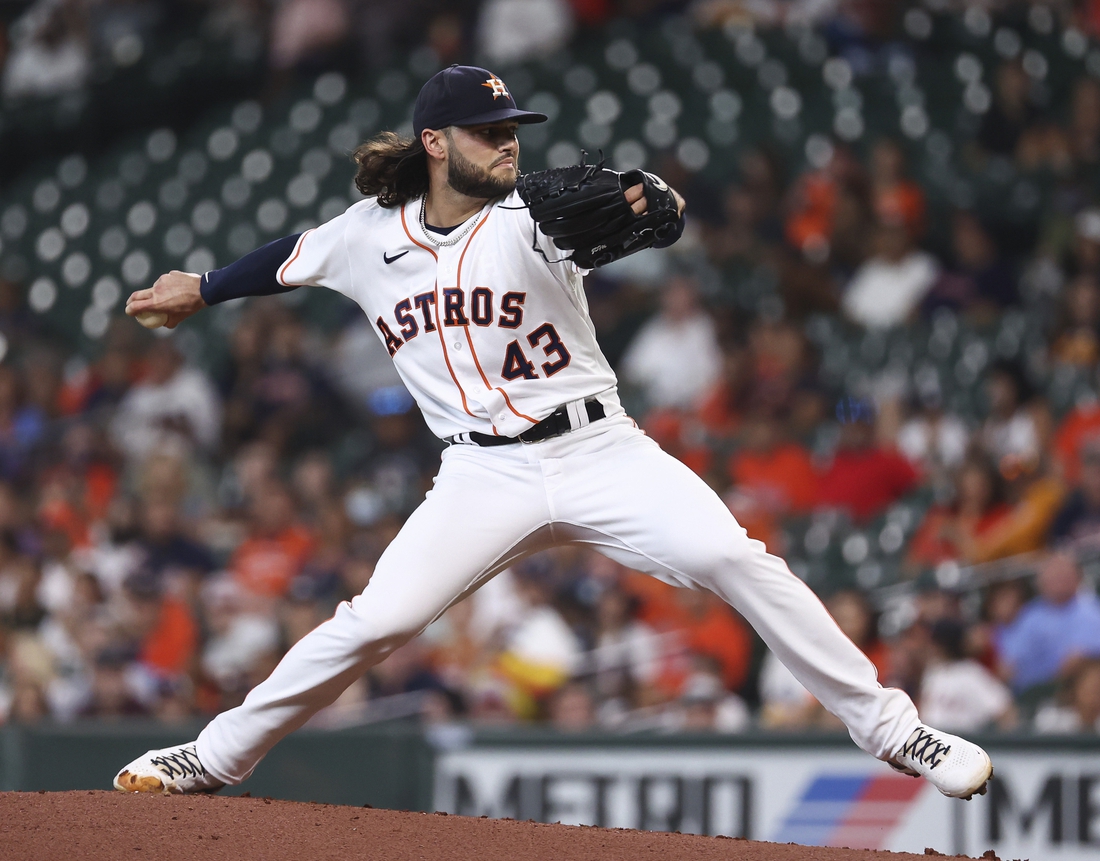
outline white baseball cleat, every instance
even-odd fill
[[[208,773],[198,758],[195,742],[184,745],[149,751],[122,769],[114,779],[114,788],[124,792],[153,792],[182,794],[208,792],[215,792],[226,785]]]
[[[982,748],[960,737],[921,725],[915,729],[898,754],[889,763],[893,768],[907,775],[924,777],[946,796],[969,800],[975,794],[984,795],[993,772],[992,760]]]

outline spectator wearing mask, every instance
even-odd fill
[[[231,578],[215,579],[204,582],[201,594],[203,614],[206,630],[199,661],[201,684],[197,698],[201,711],[217,711],[240,702],[249,689],[260,681],[278,661],[280,645],[279,623],[274,613],[256,611],[253,600]]]
[[[715,732],[734,733],[746,730],[750,723],[749,710],[741,697],[726,690],[723,686],[721,676],[714,660],[703,656],[695,656],[693,671],[687,680],[677,701],[667,709],[663,723],[666,728],[684,732]]]
[[[1065,678],[1086,658],[1100,658],[1100,600],[1094,592],[1082,590],[1081,572],[1075,558],[1065,553],[1053,553],[1041,565],[1036,580],[1037,596],[1025,606],[1018,616],[1002,633],[1000,643],[1002,660],[1008,671],[1013,689],[1018,693]]]

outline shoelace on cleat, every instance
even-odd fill
[[[184,777],[205,777],[207,773],[198,758],[196,749],[192,746],[183,748],[176,752],[161,756],[152,757],[149,761],[169,778]]]
[[[952,746],[942,744],[934,735],[920,726],[905,744],[902,749],[902,755],[908,756],[932,769],[938,766],[950,752]]]

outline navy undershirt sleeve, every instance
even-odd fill
[[[200,292],[207,305],[214,305],[228,300],[250,296],[270,295],[287,292],[297,287],[282,285],[277,278],[278,270],[291,256],[301,234],[295,234],[271,242],[245,255],[236,261],[220,269],[212,270],[202,276]]]

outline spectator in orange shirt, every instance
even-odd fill
[[[837,405],[837,417],[841,424],[839,441],[831,463],[819,476],[820,504],[847,509],[856,521],[868,521],[916,487],[920,476],[907,459],[897,451],[880,447],[875,442],[873,406],[867,401],[846,397]]]
[[[833,152],[826,163],[818,169],[804,173],[796,182],[792,190],[790,212],[784,226],[785,237],[789,245],[805,254],[809,259],[823,259],[828,257],[837,221],[837,215],[844,197],[866,198],[866,175],[862,166],[845,147]]]
[[[785,233],[788,243],[807,254],[813,254],[815,247],[828,248],[828,240],[832,232],[832,225],[838,192],[836,180],[826,171],[818,171],[805,175],[799,180],[794,193],[795,202],[792,213],[785,224]]]
[[[808,451],[802,446],[785,438],[782,426],[771,410],[759,407],[746,420],[742,436],[743,447],[730,457],[727,467],[733,485],[724,497],[728,506],[751,537],[764,542],[772,553],[782,553],[775,521],[787,515],[806,512],[817,502],[817,479]]]
[[[816,504],[818,496],[818,480],[813,468],[809,452],[800,444],[785,438],[777,417],[769,410],[758,408],[746,420],[742,436],[743,447],[731,456],[728,463],[729,476],[738,489],[751,494],[759,505],[778,516],[794,513],[804,513]]]
[[[301,571],[313,548],[313,539],[309,532],[297,522],[293,499],[281,482],[270,480],[250,502],[251,531],[249,537],[234,551],[229,567],[240,586],[247,592],[259,597],[276,598],[285,594],[291,582]]]
[[[677,697],[692,671],[691,655],[703,655],[714,659],[719,664],[723,683],[729,691],[737,691],[743,686],[748,676],[753,647],[752,635],[745,624],[735,612],[709,591],[674,587],[650,577],[629,571],[621,581],[622,590],[636,600],[637,619],[656,631],[679,641],[679,649],[666,647],[663,652],[659,671],[653,685],[669,698]]]
[[[746,625],[732,609],[711,592],[699,589],[678,589],[676,595],[683,622],[682,630],[687,647],[692,653],[709,657],[717,661],[723,683],[728,691],[739,691],[747,680],[752,654],[752,637]]]
[[[744,410],[753,382],[754,370],[751,354],[747,347],[738,341],[730,341],[722,345],[722,373],[720,378],[702,398],[694,414],[710,437],[720,440],[728,440],[739,432]]]
[[[1080,456],[1085,448],[1100,441],[1100,403],[1093,403],[1074,408],[1065,418],[1056,433],[1054,440],[1055,457],[1063,479],[1067,484],[1074,485],[1080,480],[1081,466]]]
[[[905,176],[905,156],[897,141],[885,137],[876,143],[872,151],[870,165],[873,210],[880,221],[904,224],[912,239],[919,239],[925,231],[925,198],[920,186]]]
[[[198,628],[186,603],[176,596],[165,593],[160,575],[151,570],[142,570],[131,576],[124,582],[124,591],[130,615],[130,631],[137,641],[138,661],[155,674],[162,677],[178,676],[187,672],[191,667],[198,643]]]

